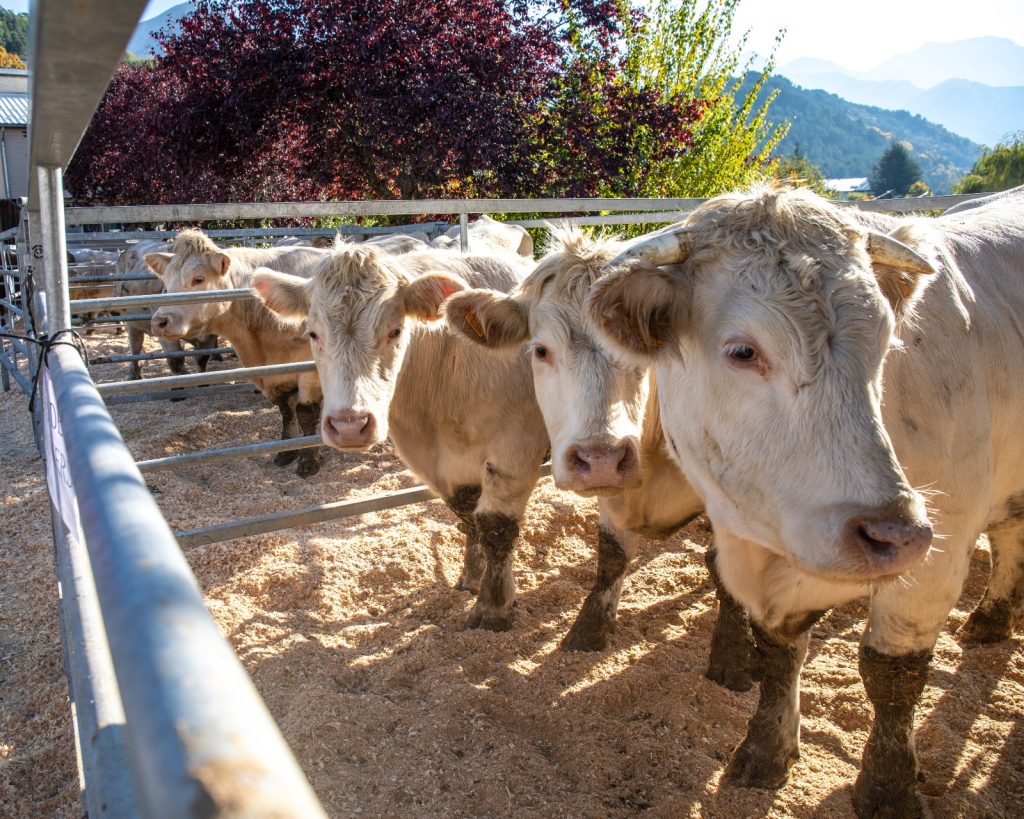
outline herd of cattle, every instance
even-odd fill
[[[325,247],[219,248],[200,231],[185,231],[166,247],[141,246],[121,257],[123,271],[153,270],[162,282],[133,282],[175,293],[252,287],[259,300],[162,306],[146,328],[165,345],[232,343],[243,366],[315,360],[317,371],[255,382],[281,413],[284,439],[319,431],[328,446],[358,451],[390,437],[399,457],[457,514],[467,538],[459,587],[477,593],[469,625],[504,631],[513,624],[513,552],[523,514],[547,455],[558,487],[599,500],[596,581],[563,645],[576,650],[602,650],[613,634],[622,582],[641,536],[664,538],[704,511],[712,522],[715,544],[707,559],[721,601],[708,677],[738,691],[760,683],[759,704],[725,774],[737,785],[778,789],[799,755],[799,678],[812,625],[828,610],[860,597],[871,601],[860,650],[860,672],[875,715],[853,796],[858,816],[920,816],[913,726],[934,643],[961,591],[977,538],[988,532],[993,568],[984,597],[960,632],[965,641],[1008,639],[1024,614],[1024,188],[960,206],[936,218],[899,218],[840,208],[806,191],[764,187],[710,199],[681,224],[626,242],[557,227],[539,263],[527,232],[483,218],[471,225],[468,253],[451,237],[430,247],[418,236]],[[279,453],[305,477],[321,468],[318,448]]]

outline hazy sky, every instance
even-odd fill
[[[778,65],[800,57],[817,57],[831,60],[851,69],[867,70],[895,54],[909,51],[926,42],[943,42],[988,35],[1006,37],[1024,47],[1024,0],[974,0],[956,3],[931,0],[861,0],[838,2],[834,0],[741,0],[734,28],[737,34],[750,30],[748,49],[767,54],[779,29],[786,28],[786,35],[778,51]],[[181,0],[150,0],[143,18],[153,17]],[[18,12],[28,11],[28,0],[0,0],[0,5]]]

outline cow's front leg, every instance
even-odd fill
[[[298,396],[298,390],[294,388],[290,390],[282,390],[274,395],[271,399],[280,412],[282,420],[282,430],[281,439],[285,440],[297,437],[301,434],[295,412]],[[295,461],[299,455],[300,450],[285,450],[276,454],[274,458],[274,464],[278,466],[285,466]]]
[[[130,355],[137,355],[141,354],[144,348],[145,332],[133,326],[129,326],[128,333]],[[129,361],[129,380],[140,380],[142,376],[140,361],[136,360]]]
[[[712,637],[708,668],[705,674],[707,678],[730,690],[741,692],[749,690],[753,684],[752,672],[756,671],[756,648],[748,614],[745,609],[725,590],[718,572],[715,547],[710,546],[705,553],[705,561],[714,586],[718,603],[718,613]]]
[[[864,752],[861,770],[856,781],[853,800],[855,811],[859,817],[918,817],[923,813],[916,791],[918,767],[913,738],[914,712],[925,685],[931,653],[925,651],[896,656],[889,656],[863,645],[860,650],[859,667],[864,686],[876,714]]]
[[[496,631],[510,630],[512,624],[512,609],[515,593],[512,565],[514,546],[519,533],[519,520],[500,513],[478,513],[475,517],[478,534],[485,558],[486,564],[477,599],[469,619],[470,627],[480,627]]]
[[[295,416],[302,436],[308,436],[317,434],[319,428],[321,409],[321,400],[296,403]],[[321,467],[322,459],[322,447],[315,446],[300,450],[296,472],[298,476],[305,478],[310,477],[318,473]]]
[[[466,537],[463,555],[463,567],[455,587],[458,590],[476,593],[480,591],[481,581],[485,570],[486,560],[480,539],[474,514],[481,494],[481,486],[465,485],[458,488],[444,501],[459,519],[459,527]]]
[[[725,776],[733,783],[741,786],[773,789],[781,787],[786,781],[790,768],[799,757],[799,676],[809,645],[809,627],[823,615],[823,611],[788,618],[782,627],[770,634],[761,629],[756,623],[752,623],[760,682],[760,696],[756,712],[749,722],[746,736],[734,752]]]
[[[636,534],[623,530],[617,530],[605,523],[603,515],[598,527],[598,561],[597,574],[593,588],[585,600],[577,618],[561,645],[564,650],[587,651],[604,650],[615,630],[617,609],[625,573],[636,552],[639,539]]]

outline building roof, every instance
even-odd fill
[[[27,127],[29,116],[28,104],[30,96],[26,93],[0,93],[0,126],[7,127]]]
[[[871,187],[868,178],[847,178],[825,179],[825,187],[838,193],[865,192],[871,192]]]

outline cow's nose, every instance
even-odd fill
[[[915,519],[902,515],[885,514],[877,515],[865,514],[852,519],[847,528],[852,545],[860,554],[867,564],[871,572],[879,577],[895,576],[911,569],[926,556],[932,541],[933,531],[928,519]]]
[[[372,413],[348,410],[338,413],[325,415],[322,426],[323,435],[325,442],[332,446],[340,448],[364,448],[373,443],[377,425],[375,417]]]
[[[162,336],[165,334],[169,321],[169,319],[165,316],[161,316],[154,314],[151,319],[151,325],[154,335],[158,336]]]
[[[635,469],[637,459],[633,446],[627,441],[606,444],[574,445],[568,449],[565,456],[566,465],[578,486],[583,489],[600,488],[620,488]]]

